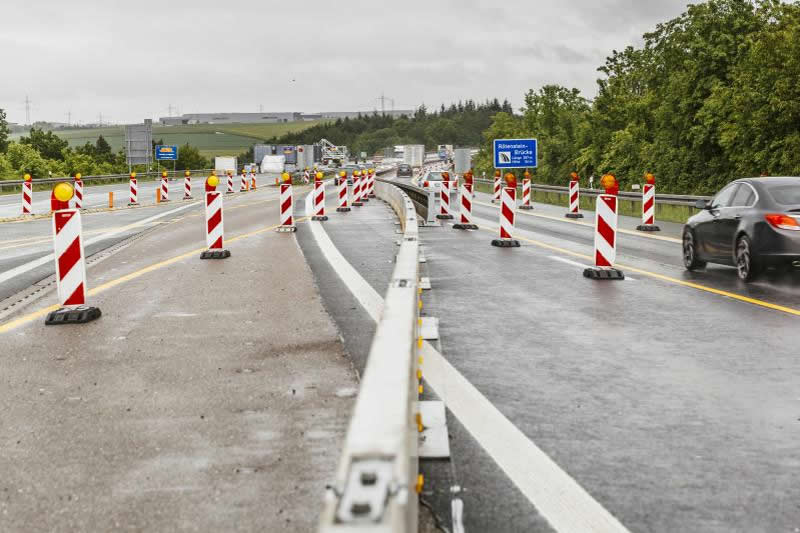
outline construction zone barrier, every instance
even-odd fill
[[[569,182],[569,191],[568,195],[569,203],[568,211],[564,217],[576,219],[583,218],[583,216],[580,212],[580,191],[579,180],[574,179]]]
[[[337,212],[348,212],[352,209],[349,207],[348,190],[348,185],[346,176],[342,172],[338,180],[338,194],[339,204],[337,208]]]
[[[499,224],[500,238],[492,240],[492,246],[501,247],[519,247],[520,244],[518,240],[513,239],[516,205],[516,187],[503,187],[501,194],[500,225]]]
[[[138,185],[136,176],[136,172],[132,172],[129,177],[129,201],[128,206],[138,206]]]
[[[642,194],[642,224],[637,226],[636,230],[649,232],[660,231],[660,227],[655,224],[655,179],[653,175],[649,173],[645,177],[648,183],[643,185]]]
[[[58,310],[48,313],[45,320],[46,325],[78,324],[92,321],[100,317],[102,312],[97,308],[86,305],[86,270],[82,237],[82,226],[79,208],[69,208],[69,202],[74,196],[74,189],[69,183],[63,182],[56,185],[51,194],[55,262],[57,290],[60,306]]]
[[[441,182],[440,191],[440,214],[436,215],[438,219],[453,219],[453,215],[451,214],[450,199],[450,182],[445,180]]]
[[[200,256],[200,259],[223,259],[231,256],[230,251],[224,248],[223,200],[223,194],[215,190],[219,182],[217,176],[213,174],[206,179],[205,186],[205,219],[206,241],[207,250],[203,251]]]
[[[473,187],[473,183],[462,183],[460,191],[460,201],[459,222],[453,225],[453,229],[460,229],[464,230],[471,229],[478,229],[478,226],[473,222],[472,213]]]
[[[530,210],[534,208],[531,204],[531,181],[527,178],[523,178],[522,183],[522,200],[521,204],[518,208],[525,210]]]
[[[288,174],[284,174],[284,183],[280,183],[280,198],[279,202],[280,206],[280,224],[276,231],[281,232],[295,232],[296,228],[293,217],[293,196],[291,180]]]
[[[319,221],[326,221],[328,218],[325,213],[325,183],[320,180],[314,181],[313,202],[313,213],[312,220]]]
[[[32,204],[32,178],[30,174],[24,174],[24,181],[22,185],[21,193],[22,215],[33,215]]]
[[[620,280],[625,278],[621,270],[614,268],[616,257],[618,210],[618,199],[616,194],[609,194],[618,190],[614,185],[616,182],[615,178],[606,176],[602,177],[607,193],[598,195],[596,203],[595,218],[594,261],[594,266],[585,269],[583,275],[588,278],[603,280]]]

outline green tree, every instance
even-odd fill
[[[94,157],[102,162],[110,163],[114,160],[114,156],[110,145],[105,139],[101,134],[97,140],[95,144],[94,151]]]
[[[0,154],[4,153],[7,151],[9,143],[8,138],[10,134],[10,130],[8,125],[6,113],[4,109],[0,108]]]
[[[51,131],[45,131],[39,128],[32,127],[27,137],[20,138],[20,144],[28,145],[32,147],[36,150],[46,159],[64,160],[64,156],[63,152],[68,146],[68,142],[55,134]]]
[[[200,154],[198,149],[187,144],[179,147],[178,154],[178,158],[176,162],[176,169],[184,170],[187,169],[199,169],[210,168],[211,162]]]

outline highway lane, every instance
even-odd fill
[[[119,529],[166,531],[185,529],[224,531],[309,531],[314,528],[324,489],[333,475],[358,382],[334,327],[322,307],[309,271],[292,234],[277,233],[278,205],[273,190],[225,198],[226,246],[233,256],[223,261],[200,261],[203,220],[195,211],[135,240],[132,244],[89,266],[90,303],[103,309],[102,318],[84,326],[44,327],[41,311],[56,300],[54,294],[20,305],[12,316],[0,318],[0,356],[3,366],[0,390],[0,449],[0,531],[28,531],[31,523],[48,530],[101,531]]]
[[[793,353],[800,336],[792,314],[629,271],[632,281],[601,283],[583,278],[580,254],[592,254],[585,227],[533,218],[520,226],[521,250],[491,248],[492,231],[459,232],[446,227],[424,229],[422,235],[433,290],[425,294],[425,312],[440,318],[441,344],[445,357],[507,417],[632,531],[793,531],[800,519],[800,490],[794,480],[798,463],[796,444],[800,431],[799,362]],[[460,486],[465,504],[464,519],[468,531],[547,531],[547,525],[454,417],[449,417],[453,465],[424,466],[436,512],[448,518],[451,484]],[[656,270],[680,277],[679,245],[666,241],[626,235],[628,250],[619,257],[633,268],[649,272]],[[353,227],[341,230],[338,223],[326,226],[333,241],[368,277],[380,259],[374,250],[353,245]],[[756,295],[792,302],[779,282],[755,286]],[[706,274],[708,283],[725,286],[727,268],[711,268]],[[484,208],[479,224],[496,229],[496,209]],[[632,244],[641,240],[647,248],[642,253]]]
[[[48,217],[12,222],[0,223],[0,301],[18,293],[54,273],[54,262],[45,259],[52,254],[52,220]],[[123,242],[143,232],[164,226],[188,216],[200,217],[203,212],[203,206],[197,193],[193,201],[176,201],[134,208],[125,207],[111,211],[83,213],[84,241],[87,257]],[[247,198],[247,202],[256,202],[274,198],[277,194],[274,188],[264,188],[257,191],[240,194],[226,195],[226,202],[238,209],[238,198]],[[195,242],[203,243],[202,226],[198,226]]]
[[[122,181],[112,184],[94,185],[84,180],[84,209],[108,207],[108,193],[113,191],[114,205],[119,207],[127,205],[129,198],[129,181]],[[20,194],[2,194],[0,198],[0,219],[5,218],[17,217],[21,215],[21,199]],[[160,179],[152,181],[138,181],[138,202],[143,205],[150,205],[155,203],[155,192],[160,186]],[[33,193],[32,207],[34,214],[48,214],[50,209],[50,191],[37,191]],[[169,195],[171,203],[183,199],[184,191],[183,177],[169,179]],[[194,198],[200,198],[203,190],[204,176],[192,175],[192,190]],[[275,177],[260,173],[257,177],[257,185],[264,186],[273,181]],[[240,184],[241,176],[234,176],[234,188],[238,192]],[[225,190],[226,184],[223,176],[221,190]]]

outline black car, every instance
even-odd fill
[[[413,177],[413,170],[411,166],[407,164],[400,164],[397,169],[396,177],[405,177],[409,178]]]
[[[687,270],[701,269],[709,262],[731,265],[737,267],[739,278],[745,281],[751,281],[767,266],[800,266],[800,177],[763,177],[736,180],[725,187],[710,201],[698,201],[696,207],[703,210],[689,219],[683,229],[683,258]]]

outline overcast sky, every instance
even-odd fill
[[[31,120],[66,121],[69,110],[73,121],[96,122],[101,112],[105,121],[128,123],[167,115],[170,103],[184,113],[192,112],[263,111],[346,111],[375,109],[381,92],[394,99],[397,110],[415,108],[423,102],[430,107],[465,99],[507,98],[518,108],[526,91],[550,82],[578,88],[591,98],[595,93],[597,70],[611,50],[641,43],[641,34],[684,11],[688,0],[426,0],[379,1],[161,0],[0,0],[0,108],[5,108],[11,122],[25,122],[25,95],[31,97]]]

